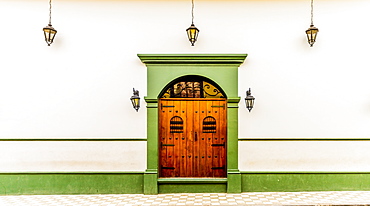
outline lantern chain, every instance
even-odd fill
[[[49,25],[51,25],[51,11],[52,7],[51,0],[49,0]]]
[[[192,0],[192,24],[194,24],[194,0]]]
[[[313,0],[311,0],[311,25],[313,25]]]

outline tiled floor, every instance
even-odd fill
[[[169,194],[149,195],[135,194],[109,195],[36,195],[14,196],[0,196],[0,206],[119,206],[142,205],[370,205],[370,191],[358,191],[354,192],[271,192],[249,193],[232,194],[216,193],[205,193]]]

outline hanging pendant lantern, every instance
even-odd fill
[[[49,47],[51,43],[52,45],[55,36],[57,32],[58,31],[54,29],[51,24],[47,24],[49,25],[43,28],[46,44],[47,43]]]
[[[313,45],[316,41],[317,33],[319,32],[318,28],[314,27],[313,22],[313,0],[311,0],[311,23],[310,28],[307,29],[306,32],[308,42],[310,45],[310,47],[313,47]]]
[[[45,27],[43,28],[45,39],[45,40],[49,47],[52,44],[54,39],[57,32],[57,30],[56,30],[52,27],[51,20],[51,8],[52,8],[51,4],[51,0],[49,0],[49,24]]]
[[[199,29],[196,28],[194,24],[194,0],[192,0],[192,23],[190,27],[186,30],[188,38],[191,43],[192,46],[194,46],[194,44],[197,40],[199,32]]]
[[[317,30],[319,29],[313,26],[315,25],[310,25],[310,29],[309,27],[306,31],[308,42],[310,45],[310,47],[313,47],[313,45],[316,41],[316,37],[319,30]]]
[[[186,30],[187,32],[188,38],[191,43],[192,46],[194,46],[194,44],[197,40],[199,32],[199,29],[196,28],[193,23],[192,23],[190,27]]]

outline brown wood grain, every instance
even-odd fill
[[[178,98],[168,98],[159,100],[159,161],[160,177],[226,177],[226,139],[227,135],[226,120],[226,99],[212,99],[188,98],[184,99]],[[171,133],[170,126],[170,120],[175,117],[183,120],[183,133]],[[213,117],[215,121],[216,130],[211,132],[203,129],[204,120],[208,117]]]

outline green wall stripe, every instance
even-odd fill
[[[145,138],[1,138],[0,141],[147,141],[147,139]]]
[[[0,141],[147,141],[147,139],[145,138],[0,138]],[[239,138],[238,141],[370,141],[370,138]]]
[[[370,138],[315,138],[282,138],[278,137],[280,138],[240,138],[237,140],[242,141],[370,141]]]
[[[50,173],[37,172],[31,173],[20,172],[16,173],[0,173],[0,195],[51,195],[74,194],[144,194],[144,172],[48,172]],[[241,192],[292,192],[315,191],[351,191],[370,190],[370,172],[332,172],[294,171],[290,172],[284,171],[245,171],[241,173]],[[177,181],[173,179],[167,181],[158,179],[159,193],[165,193],[188,192],[192,193],[199,192],[227,192],[227,185],[225,179],[213,180],[209,182],[190,178],[190,182],[182,181]]]
[[[100,173],[94,174],[59,174],[52,173],[48,174],[0,174],[0,195],[50,195],[73,194],[139,194],[143,193],[143,174],[117,174],[119,173],[105,174]]]
[[[244,174],[370,174],[370,171],[242,171],[239,173]]]
[[[159,178],[158,181],[158,183],[162,184],[179,183],[187,184],[194,183],[200,184],[203,183],[209,184],[218,183],[227,183],[227,178]]]
[[[84,174],[89,175],[94,174],[92,175],[101,174],[108,174],[106,175],[113,174],[119,174],[123,175],[128,174],[134,174],[143,175],[144,173],[144,171],[26,171],[18,172],[20,171],[16,171],[14,172],[0,172],[0,175],[44,175],[46,174],[51,175],[55,175],[62,174],[67,175]]]
[[[242,192],[292,192],[315,191],[351,191],[370,190],[370,173],[264,173],[266,174],[260,173],[242,173]]]

